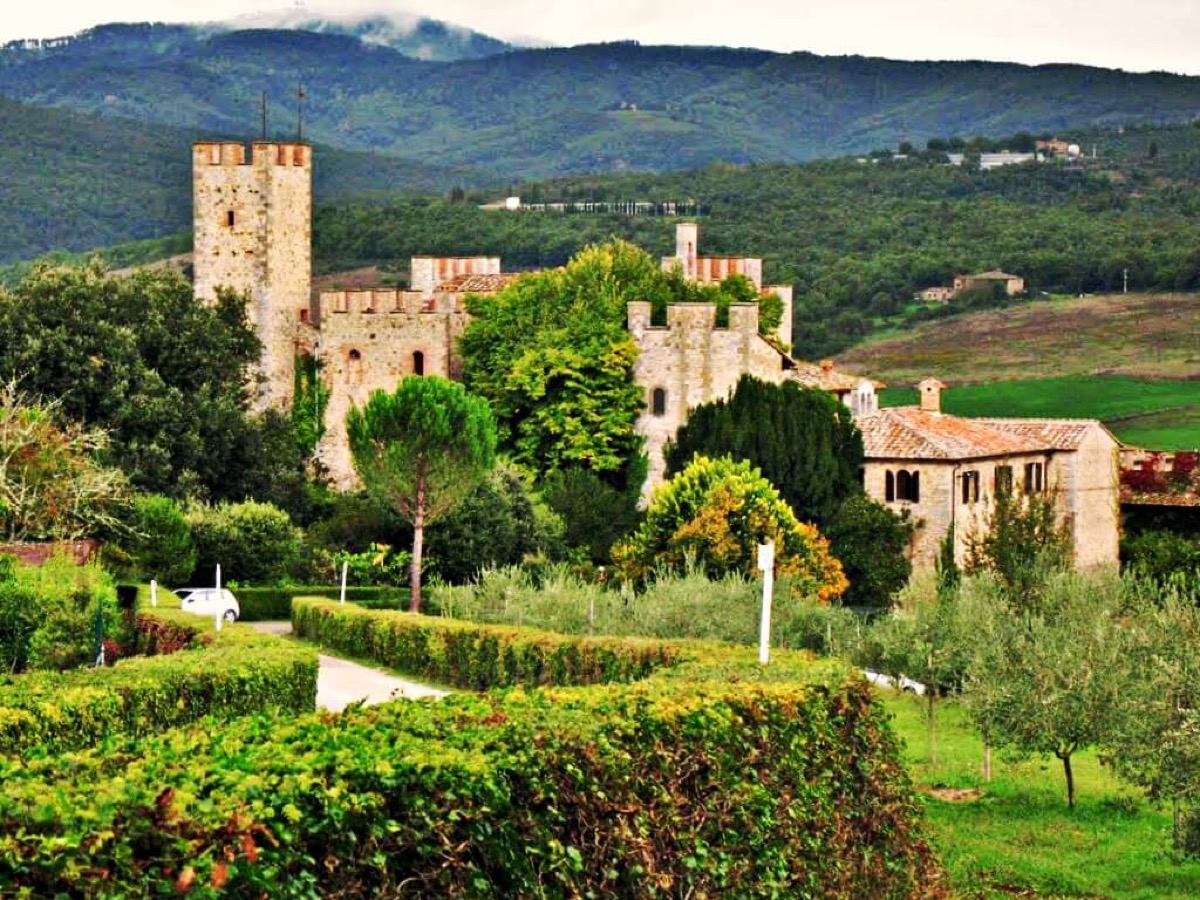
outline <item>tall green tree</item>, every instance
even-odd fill
[[[861,492],[858,473],[863,459],[862,439],[848,408],[827,392],[800,386],[796,383],[770,384],[745,374],[730,397],[701,405],[692,411],[666,453],[668,474],[682,471],[696,454],[711,456],[725,455],[751,461],[774,486],[800,519],[823,525],[832,519],[846,499]]]
[[[374,391],[362,409],[352,408],[347,417],[347,431],[355,468],[368,490],[394,507],[413,528],[412,567],[410,610],[419,613],[421,601],[421,569],[425,527],[450,511],[473,490],[494,465],[497,439],[495,421],[486,401],[467,392],[462,385],[434,377],[411,377],[403,379],[393,393]]]

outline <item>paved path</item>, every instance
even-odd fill
[[[381,671],[337,657],[321,654],[319,668],[316,703],[318,708],[341,712],[349,704],[362,701],[366,706],[401,698],[443,697],[446,691],[402,679]],[[255,630],[285,636],[291,634],[291,623],[283,621],[250,623]]]

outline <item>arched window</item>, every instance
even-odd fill
[[[885,477],[885,498],[886,502],[895,502],[896,496],[895,475],[891,470],[887,470]]]
[[[919,502],[919,472],[910,472],[901,469],[897,474],[896,481],[896,496],[898,500],[906,500],[914,503]]]
[[[351,349],[347,355],[347,373],[348,381],[352,384],[357,384],[361,382],[363,373],[362,356],[361,352],[357,349]]]
[[[661,388],[655,388],[652,393],[652,399],[651,406],[652,414],[660,417],[665,415],[666,409],[666,391]]]
[[[415,351],[413,354],[413,374],[417,376],[424,376],[425,372],[425,357],[423,351]]]

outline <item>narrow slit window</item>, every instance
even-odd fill
[[[666,412],[666,391],[661,388],[655,388],[652,394],[652,414],[659,417],[664,416]]]
[[[236,219],[235,211],[229,209],[226,213],[226,227],[234,227]]]
[[[417,376],[424,376],[425,372],[425,354],[421,351],[415,351],[413,354],[413,373]]]
[[[885,476],[885,498],[886,502],[894,502],[896,498],[895,476],[893,472],[888,470]]]

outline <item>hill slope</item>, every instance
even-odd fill
[[[261,91],[268,92],[275,134],[295,133],[297,84],[305,83],[305,133],[330,145],[387,151],[446,164],[494,168],[514,179],[582,171],[681,168],[721,159],[739,162],[804,159],[855,152],[933,136],[1059,129],[1093,123],[1186,120],[1200,110],[1200,79],[1162,74],[1135,74],[1077,66],[1026,66],[986,63],[920,63],[715,48],[654,47],[620,44],[512,52],[452,62],[420,62],[359,35],[264,29],[215,33],[185,26],[126,25],[101,27],[61,45],[0,49],[0,94],[22,101],[224,133],[256,131]]]
[[[85,250],[135,239],[154,238],[191,228],[191,142],[201,136],[199,132],[28,106],[0,99],[0,228],[0,263],[29,257],[55,250]],[[481,176],[385,155],[317,147],[314,191],[319,201],[332,202],[354,196],[416,187],[440,189]]]
[[[897,385],[910,384],[930,374],[957,385],[1039,377],[1105,374],[1120,374],[1151,378],[1200,379],[1200,297],[1192,294],[1114,295],[1030,303],[999,310],[969,314],[920,326],[898,337],[886,337],[862,343],[839,356],[841,366]]]

